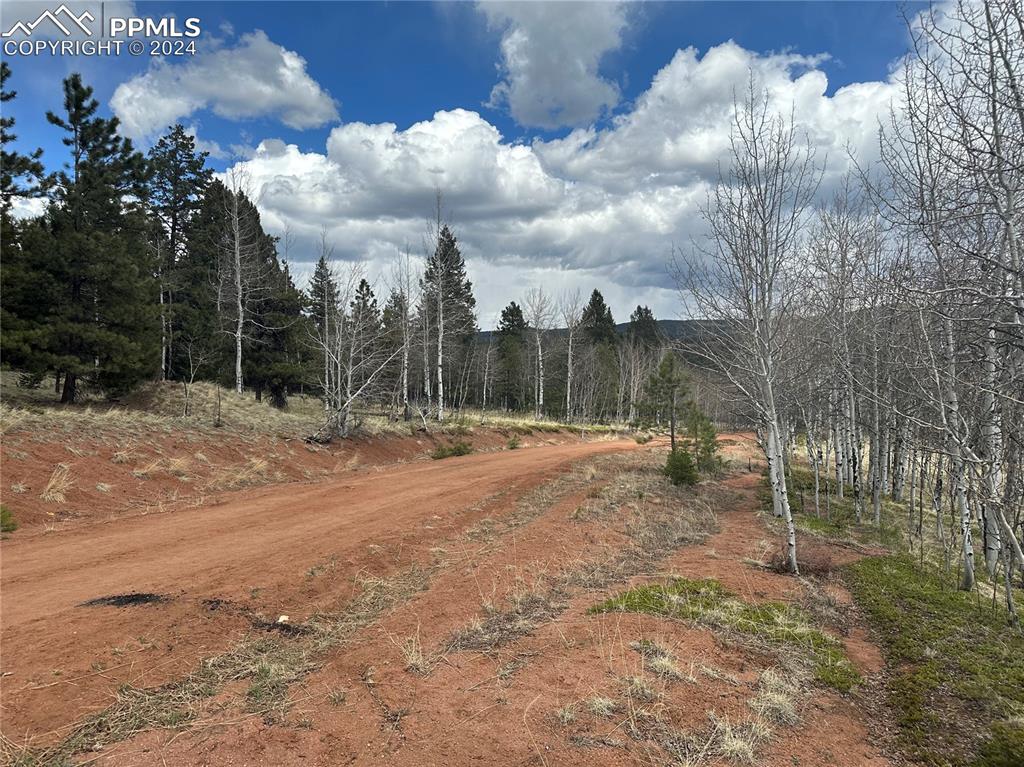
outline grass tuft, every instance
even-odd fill
[[[435,460],[440,460],[452,457],[468,455],[473,452],[472,446],[463,441],[457,441],[449,445],[438,446],[431,454],[431,458]]]
[[[74,485],[74,480],[71,474],[70,467],[60,462],[54,470],[43,491],[40,496],[43,501],[61,504],[66,503],[66,494]]]
[[[732,632],[771,646],[792,648],[810,656],[814,660],[815,678],[821,683],[844,693],[860,682],[859,674],[846,657],[839,640],[813,627],[807,615],[800,609],[777,601],[752,605],[738,599],[713,579],[699,580],[676,578],[666,584],[649,584],[636,587],[591,608],[592,613],[620,611],[652,614],[692,621]]]

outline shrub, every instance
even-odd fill
[[[640,434],[635,437],[636,442],[641,445],[646,444],[652,440],[652,436],[648,434]]]
[[[514,435],[510,437],[507,443],[507,448],[510,450],[514,450],[520,448],[520,441],[518,437]]]
[[[664,471],[674,485],[685,485],[690,486],[696,484],[698,480],[697,471],[692,458],[686,450],[675,450],[669,454]]]
[[[15,531],[18,527],[18,525],[9,509],[4,506],[0,505],[0,532],[6,533]]]
[[[439,460],[455,456],[462,456],[470,453],[474,450],[469,444],[463,441],[456,441],[450,445],[444,446],[439,446],[430,456],[435,460]]]

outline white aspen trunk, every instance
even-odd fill
[[[835,463],[834,467],[836,483],[836,497],[841,500],[844,496],[844,485],[843,468],[845,465],[845,457],[843,453],[843,447],[842,428],[840,423],[833,419],[832,428],[832,438],[835,457]]]
[[[573,343],[574,329],[570,327],[568,334],[567,365],[566,376],[566,422],[572,422],[572,394],[573,372]]]
[[[952,320],[947,316],[943,322],[944,335],[943,350],[946,379],[944,390],[943,420],[947,431],[949,448],[951,489],[957,515],[960,520],[963,570],[960,588],[965,591],[973,588],[975,580],[973,543],[970,510],[967,499],[965,470],[962,449],[960,422],[959,398],[955,388],[956,380],[956,367],[953,355],[954,343]]]
[[[330,351],[329,312],[330,311],[329,302],[328,290],[325,288],[322,312],[323,319],[324,377],[324,404],[325,412],[330,412],[332,404],[331,401],[331,393],[330,374],[331,368]]]
[[[819,488],[819,477],[820,455],[816,446],[814,436],[814,429],[812,425],[808,424],[805,416],[805,423],[807,426],[807,450],[808,460],[812,466],[814,474],[814,499],[816,516],[820,517]]]
[[[996,329],[990,326],[986,337],[984,370],[985,374],[985,385],[982,395],[982,430],[986,462],[985,469],[985,500],[981,507],[983,511],[985,562],[990,577],[995,578],[999,555],[1002,545],[999,518],[1000,493],[1002,482],[1002,463],[1003,453],[1001,423],[996,399],[998,351],[996,345]]]
[[[781,515],[786,526],[787,558],[790,573],[799,574],[797,558],[795,528],[788,500],[788,494],[786,484],[782,440],[774,408],[769,410],[769,419],[768,428],[770,437],[768,441],[773,448],[773,454],[769,460],[769,467],[772,478],[773,499],[778,497],[778,507],[781,511]]]
[[[437,376],[436,380],[437,392],[437,420],[442,423],[444,419],[444,406],[443,356],[444,322],[443,291],[443,277],[439,268],[437,299],[437,311],[438,315],[437,330],[437,363],[436,370]]]
[[[898,502],[902,500],[907,471],[909,430],[909,419],[900,419],[893,455],[893,472],[892,499]]]
[[[537,351],[538,369],[538,391],[536,407],[536,418],[541,419],[544,407],[544,373],[543,346],[540,331],[535,333]]]
[[[233,204],[234,214],[232,222],[234,237],[233,245],[236,310],[235,343],[235,385],[236,393],[241,395],[243,391],[242,360],[242,342],[244,326],[244,305],[242,267],[242,256],[240,223],[238,219],[238,207],[237,196],[233,196]]]

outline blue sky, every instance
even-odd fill
[[[164,117],[186,123],[212,151],[214,168],[244,167],[271,228],[287,226],[297,237],[296,270],[303,273],[322,227],[333,235],[340,260],[365,262],[370,275],[386,273],[389,254],[407,241],[416,247],[436,184],[445,191],[481,291],[484,315],[495,313],[508,292],[542,284],[561,289],[604,283],[618,317],[639,301],[653,304],[662,316],[672,316],[674,302],[663,264],[668,247],[698,233],[699,197],[729,129],[721,114],[749,70],[784,108],[787,98],[833,158],[850,140],[869,150],[872,127],[894,92],[891,69],[907,51],[908,37],[902,14],[923,7],[889,2],[715,2],[555,4],[300,2],[135,2],[136,16],[200,17],[203,29],[195,59],[155,61],[146,57],[8,58],[19,95],[11,110],[22,147],[41,146],[51,167],[63,160],[58,132],[46,124],[43,113],[60,107],[60,78],[80,70],[109,114],[118,114],[142,148],[151,144]],[[2,23],[37,12],[40,6],[4,1]],[[132,9],[128,0],[106,3],[106,15]],[[253,79],[234,82],[241,64]]]

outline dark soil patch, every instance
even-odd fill
[[[124,594],[112,595],[100,597],[84,602],[79,605],[85,607],[108,606],[123,608],[138,605],[153,604],[171,601],[168,597],[159,594],[140,592],[133,592]]]

